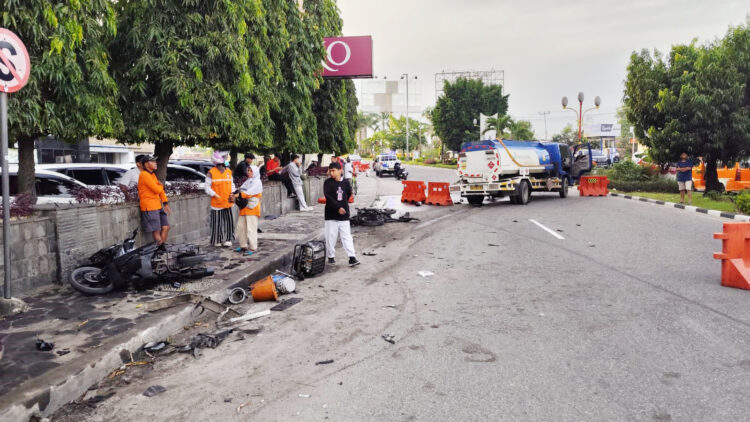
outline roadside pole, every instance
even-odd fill
[[[8,155],[8,119],[7,110],[8,94],[5,92],[0,92],[0,151],[2,170],[2,194],[3,220],[4,282],[4,299],[11,299],[11,276],[10,253],[10,211],[9,188]]]

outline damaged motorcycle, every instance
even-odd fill
[[[131,284],[139,290],[150,283],[166,282],[175,285],[185,279],[197,279],[214,274],[214,268],[203,265],[213,257],[201,253],[198,246],[189,244],[178,244],[157,246],[154,242],[138,248],[134,247],[137,230],[120,244],[116,244],[100,250],[84,261],[71,274],[69,280],[71,286],[82,293],[99,295],[108,293],[116,289],[125,289]]]

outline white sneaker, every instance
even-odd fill
[[[230,247],[232,246],[232,242],[231,241],[227,241],[222,244],[222,245],[226,247]]]
[[[301,209],[302,212],[306,212],[313,211],[313,207],[308,206],[308,207]]]

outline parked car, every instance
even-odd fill
[[[592,161],[598,166],[604,167],[620,161],[620,156],[616,149],[612,148],[605,148],[604,150],[600,150],[594,149],[591,150],[592,156]]]
[[[177,160],[169,160],[170,164],[178,165],[188,167],[199,172],[204,175],[212,168],[214,167],[214,164],[208,160],[184,160],[181,159]]]
[[[35,172],[35,192],[37,196],[37,204],[67,204],[74,203],[74,199],[72,193],[75,188],[84,188],[88,186],[70,177],[55,172],[37,169]],[[18,168],[15,164],[9,167],[9,194],[12,198],[18,195]]]
[[[349,154],[347,157],[349,158],[351,162],[360,162],[362,161],[362,157],[360,155],[354,154]]]
[[[134,164],[66,163],[59,164],[40,164],[36,167],[43,170],[52,171],[69,176],[87,185],[98,185],[109,186],[117,184],[118,179],[128,171],[134,167]],[[188,182],[197,183],[199,188],[203,188],[206,176],[188,167],[174,164],[169,164],[167,170],[167,182]]]
[[[373,168],[377,176],[380,177],[387,173],[394,174],[395,164],[400,162],[395,154],[381,154],[375,158],[373,164]]]

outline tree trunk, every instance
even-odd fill
[[[230,149],[230,169],[234,170],[235,169],[238,162],[238,150],[236,146],[232,146]]]
[[[24,193],[30,194],[36,199],[35,183],[34,138],[30,137],[18,137],[18,158],[19,160],[17,182],[19,194]]]
[[[724,187],[718,179],[717,171],[717,167],[716,160],[711,157],[706,156],[705,161],[706,165],[705,166],[704,180],[706,185],[704,195],[711,191],[724,192]]]
[[[170,140],[164,140],[155,142],[155,154],[158,160],[158,165],[156,173],[158,179],[161,183],[165,183],[167,171],[167,166],[171,155],[173,151],[173,142]]]

